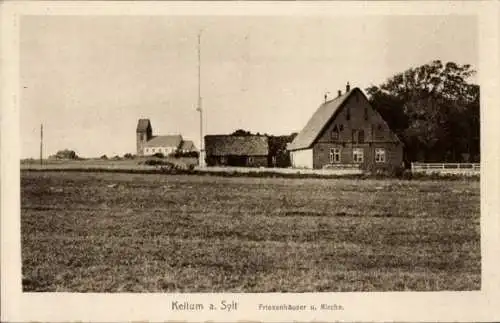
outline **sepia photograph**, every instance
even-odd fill
[[[20,33],[21,197],[22,277],[23,292],[295,292],[479,290],[481,286],[479,167],[480,163],[478,59],[477,18],[468,16],[346,17],[168,17],[22,16]]]
[[[492,262],[485,246],[499,226],[484,226],[494,216],[485,203],[486,170],[494,167],[484,139],[485,129],[485,105],[494,86],[485,78],[493,72],[483,60],[486,40],[480,17],[474,10],[455,13],[407,10],[397,14],[375,8],[346,10],[342,1],[324,7],[345,13],[321,14],[321,6],[287,11],[243,9],[233,5],[226,8],[203,5],[211,10],[190,10],[179,5],[164,5],[165,11],[135,10],[133,3],[123,5],[123,14],[83,6],[83,11],[53,6],[54,12],[32,10],[13,18],[15,53],[14,107],[4,111],[19,122],[10,133],[19,133],[11,151],[6,149],[7,117],[2,120],[2,156],[16,161],[16,174],[2,169],[2,194],[8,186],[4,179],[16,177],[11,188],[20,187],[13,208],[19,214],[11,227],[19,241],[9,246],[20,251],[10,260],[19,260],[18,292],[46,304],[59,294],[74,307],[85,294],[94,304],[114,295],[164,297],[164,313],[242,313],[243,309],[263,314],[334,315],[345,320],[368,304],[371,297],[402,299],[427,295],[432,306],[439,295],[469,296],[478,309],[489,286]],[[360,294],[358,308],[348,302]]]

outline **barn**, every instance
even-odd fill
[[[299,168],[358,168],[366,170],[387,169],[393,169],[401,166],[403,159],[403,144],[397,136],[389,127],[380,114],[372,107],[364,93],[358,88],[351,89],[348,82],[344,95],[339,91],[337,97],[322,104],[316,111],[303,129],[287,147],[290,153],[292,167]]]
[[[269,148],[267,136],[253,135],[244,136],[226,135],[207,135],[205,138],[205,145],[207,166],[234,166],[257,167],[266,167],[268,164],[268,160]]]

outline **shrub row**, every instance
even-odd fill
[[[154,166],[161,166],[153,169],[123,169],[101,168],[73,168],[65,169],[61,168],[29,169],[24,169],[21,171],[45,171],[68,172],[105,172],[122,173],[145,174],[197,175],[206,176],[233,177],[248,177],[271,178],[307,178],[330,179],[354,179],[358,180],[379,179],[424,180],[467,180],[476,181],[480,180],[480,176],[470,176],[450,174],[445,175],[433,174],[413,174],[410,172],[405,172],[399,177],[380,174],[360,174],[338,175],[305,174],[295,173],[263,172],[256,171],[246,172],[229,171],[225,172],[213,172],[193,169],[195,165],[183,166],[170,163],[162,165],[157,164]]]

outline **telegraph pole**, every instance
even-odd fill
[[[43,124],[41,124],[40,131],[40,165],[44,164],[43,163]]]
[[[200,114],[200,143],[199,166],[201,167],[205,167],[205,156],[203,138],[203,112],[202,108],[201,85],[201,30],[198,34],[198,95],[197,110]]]

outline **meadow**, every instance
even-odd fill
[[[22,283],[24,291],[64,292],[293,292],[478,290],[481,286],[480,245],[480,201],[479,180],[405,180],[223,177],[217,176],[50,171],[21,171],[21,188]]]

